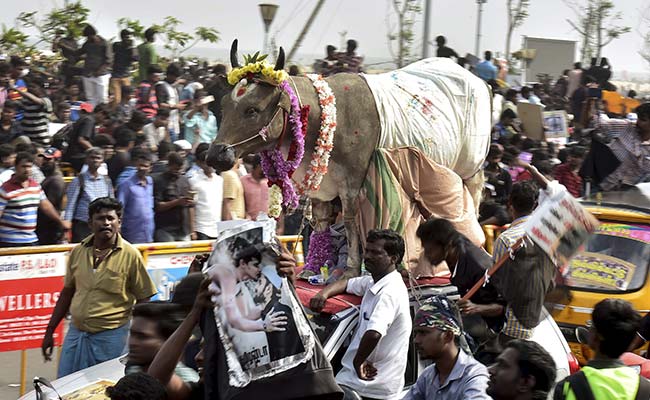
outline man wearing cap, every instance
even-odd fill
[[[203,90],[195,92],[194,101],[191,110],[187,111],[183,116],[183,122],[185,127],[184,136],[187,141],[191,143],[194,149],[200,143],[212,143],[216,137],[217,131],[217,123],[216,118],[212,112],[208,108],[208,104],[215,99],[211,96],[207,96]]]
[[[58,161],[61,156],[61,152],[54,147],[50,147],[37,156],[41,159],[41,164],[40,168],[46,178],[41,184],[43,190],[47,198],[57,211],[62,212],[63,199],[65,192],[65,183],[63,179],[62,174],[58,167]],[[40,245],[58,244],[63,243],[63,231],[60,227],[57,221],[49,217],[39,209],[38,214],[38,221],[36,231]]]
[[[417,312],[414,321],[414,342],[422,359],[432,359],[434,363],[425,369],[403,400],[434,400],[491,399],[486,393],[489,379],[488,369],[477,361],[460,346],[464,339],[465,335],[457,306],[443,296],[435,296],[427,299]]]

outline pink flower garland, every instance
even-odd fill
[[[316,273],[320,273],[320,269],[324,264],[332,259],[332,240],[329,227],[325,230],[320,232],[313,231],[310,237],[308,253],[306,262],[304,266],[304,269],[312,271]]]
[[[302,161],[304,154],[304,137],[303,124],[301,120],[301,112],[298,98],[288,81],[284,81],[278,86],[288,94],[291,104],[291,111],[289,115],[289,124],[293,138],[291,148],[288,159],[284,160],[281,150],[278,148],[261,152],[261,164],[263,171],[269,182],[269,186],[274,184],[281,188],[283,197],[282,204],[284,207],[297,208],[299,203],[299,198],[296,193],[292,182],[291,177]]]

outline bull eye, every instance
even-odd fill
[[[252,117],[258,114],[258,110],[257,109],[253,107],[250,107],[246,109],[245,114],[248,117]]]

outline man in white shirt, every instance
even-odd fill
[[[364,263],[371,276],[365,276],[340,280],[326,287],[311,299],[310,308],[315,311],[321,311],[328,298],[345,292],[363,297],[361,305],[359,326],[342,360],[342,369],[336,377],[337,384],[353,388],[362,398],[377,399],[397,399],[402,391],[412,324],[409,308],[409,296],[401,275],[396,271],[396,267],[402,260],[404,253],[404,241],[394,230],[372,230],[368,234],[364,257]]]
[[[200,168],[188,178],[190,189],[194,193],[195,207],[190,208],[191,234],[191,240],[203,240],[216,239],[218,233],[217,226],[217,222],[221,221],[223,196],[223,178],[214,172],[213,168],[206,164],[207,151],[203,151],[196,156],[196,165]]]

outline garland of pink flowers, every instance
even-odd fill
[[[329,227],[326,230],[318,232],[314,231],[310,236],[309,247],[306,261],[304,266],[304,270],[308,270],[318,274],[320,272],[320,268],[332,259],[332,240]]]
[[[306,124],[303,124],[302,118],[303,110],[301,110],[297,96],[287,80],[280,83],[279,87],[288,94],[291,105],[291,110],[289,114],[289,124],[293,138],[291,144],[289,154],[286,160],[278,146],[272,150],[266,150],[261,152],[261,165],[264,173],[268,180],[268,186],[277,185],[281,191],[282,195],[282,207],[298,208],[299,198],[292,183],[291,177],[302,161],[304,154],[304,138],[306,131]]]
[[[317,92],[321,111],[320,119],[321,119],[319,134],[310,164],[301,183],[297,185],[297,192],[302,195],[312,191],[318,191],[323,178],[327,174],[330,156],[333,146],[334,134],[336,130],[336,99],[328,83],[319,75],[311,74],[307,74]]]

